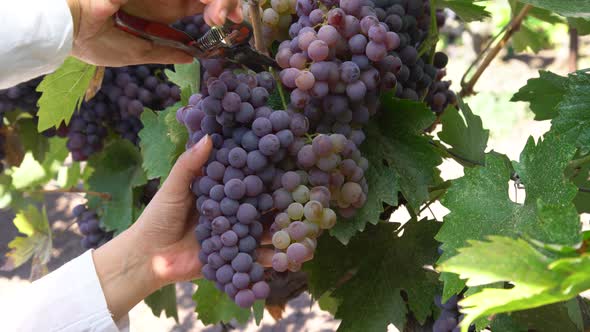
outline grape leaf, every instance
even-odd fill
[[[570,0],[566,1],[560,0],[520,0],[521,2],[530,4],[534,6],[546,9],[557,13],[564,16],[571,17],[590,17],[590,0]]]
[[[581,166],[579,170],[575,170],[570,172],[570,174],[566,174],[568,178],[570,178],[577,187],[584,190],[579,190],[574,200],[578,213],[590,213],[590,192],[587,191],[590,190],[590,164],[586,164]]]
[[[574,185],[565,178],[563,173],[576,148],[560,139],[550,135],[536,145],[532,139],[529,140],[521,156],[521,162],[513,165],[526,188],[526,199],[524,204],[518,204],[511,201],[508,195],[508,183],[511,173],[509,166],[501,157],[494,154],[487,154],[486,166],[469,169],[465,169],[465,177],[455,180],[441,201],[451,212],[444,219],[443,225],[436,237],[442,244],[443,254],[438,262],[443,262],[456,254],[456,249],[464,246],[467,240],[482,239],[491,235],[514,236],[526,235],[544,242],[569,245],[580,241],[579,227],[579,219],[572,201],[577,191]],[[453,275],[443,274],[441,278],[444,282],[443,298],[447,298],[463,289],[464,284]]]
[[[62,188],[72,188],[77,186],[79,182],[83,179],[82,169],[81,168],[80,163],[75,162],[70,165],[65,166],[65,165],[61,168],[58,174],[57,181],[58,185]]]
[[[12,240],[7,246],[12,250],[6,254],[6,261],[0,268],[1,271],[10,271],[17,268],[33,257],[33,262],[32,271],[39,270],[47,271],[46,265],[50,259],[52,247],[52,235],[45,208],[40,212],[34,205],[28,205],[27,207],[19,211],[14,218],[13,223],[20,233],[24,234],[24,237],[19,236]]]
[[[569,301],[541,306],[541,307],[514,312],[510,314],[500,314],[496,316],[491,325],[493,331],[514,331],[518,332],[535,331],[583,331],[583,325],[580,306],[575,299]]]
[[[547,71],[540,71],[540,77],[527,80],[527,84],[523,87],[512,97],[511,101],[517,101],[530,102],[530,107],[535,115],[535,120],[541,121],[555,118],[558,114],[556,107],[563,98],[567,88],[567,78],[555,74]]]
[[[111,194],[111,199],[106,202],[95,199],[91,200],[89,204],[91,208],[102,208],[102,222],[108,231],[113,231],[120,232],[128,228],[131,224],[133,220],[133,188],[143,185],[148,181],[141,166],[142,159],[138,149],[127,140],[122,139],[114,141],[105,147],[105,148],[100,154],[96,155],[89,161],[88,165],[94,169],[87,182],[89,190],[98,192]]]
[[[590,112],[587,111],[590,107],[590,95],[587,93],[590,86],[590,74],[579,72],[574,75],[569,75],[567,89],[561,101],[557,106],[557,110],[559,114],[552,122],[552,131],[569,139],[579,147],[587,151],[590,150]]]
[[[188,64],[178,64],[174,65],[174,71],[166,68],[165,73],[169,80],[180,87],[181,89],[190,88],[190,95],[200,92],[200,76],[201,69],[199,61],[196,58],[192,63]]]
[[[485,285],[494,282],[510,282],[514,287],[509,289],[485,288],[481,291],[465,298],[460,303],[465,314],[463,332],[468,331],[468,325],[475,319],[479,317],[485,317],[499,313],[534,308],[571,299],[580,292],[590,288],[590,257],[587,253],[577,257],[549,257],[522,239],[513,239],[508,237],[490,236],[487,241],[468,240],[470,246],[458,250],[459,254],[442,263],[440,270],[458,273],[462,278],[467,279],[467,286]],[[574,308],[570,308],[571,304],[567,304],[567,316],[577,328],[568,330],[580,330],[581,324],[581,313]],[[520,323],[526,322],[533,311],[520,313]],[[552,324],[546,323],[543,329]]]
[[[385,94],[382,98],[383,107],[381,111],[383,116],[374,120],[380,125],[380,139],[378,133],[374,133],[375,140],[367,139],[367,141],[381,149],[382,156],[397,173],[400,185],[400,191],[408,202],[408,206],[415,211],[419,210],[420,205],[429,199],[429,188],[437,181],[439,172],[437,166],[442,163],[442,159],[430,142],[430,138],[424,135],[423,130],[431,125],[434,121],[435,117],[431,110],[423,103],[393,98],[390,94]],[[368,131],[374,130],[369,127]]]
[[[48,139],[37,131],[37,126],[32,118],[21,118],[16,122],[15,126],[17,130],[21,143],[25,151],[32,151],[33,156],[36,160],[41,161],[45,159],[45,154],[49,148],[49,144]]]
[[[192,298],[196,303],[195,310],[199,318],[205,325],[221,323],[219,322],[228,323],[234,318],[239,324],[245,324],[250,318],[251,311],[237,306],[225,293],[220,291],[215,287],[214,283],[205,279],[199,279],[194,282],[198,287]]]
[[[568,22],[570,26],[570,27],[575,28],[579,35],[582,36],[590,34],[590,20],[582,18],[568,18]]]
[[[393,323],[399,330],[403,330],[408,310],[412,311],[418,321],[423,322],[432,312],[432,299],[436,293],[437,283],[435,274],[422,268],[426,265],[431,265],[436,260],[438,243],[432,238],[440,227],[439,223],[424,220],[420,222],[412,221],[405,225],[402,236],[398,224],[385,222],[374,226],[370,226],[362,233],[354,237],[346,247],[331,237],[325,236],[321,238],[313,260],[304,264],[304,269],[308,275],[309,290],[316,299],[335,288],[330,296],[339,303],[335,318],[343,319],[338,331],[384,331],[389,323]],[[408,295],[408,304],[402,297],[402,290]]]
[[[421,204],[429,199],[429,187],[435,183],[438,177],[438,172],[436,168],[442,161],[433,146],[429,145],[429,139],[423,135],[423,129],[429,127],[436,118],[424,103],[416,102],[394,98],[390,92],[382,97],[383,106],[381,112],[381,117],[375,118],[366,126],[367,139],[365,144],[360,149],[369,162],[369,168],[365,175],[370,189],[367,198],[367,203],[350,219],[341,218],[334,228],[330,230],[330,234],[336,237],[345,245],[358,231],[363,231],[367,223],[376,224],[383,209],[383,202],[396,207],[398,203],[398,192],[402,193],[411,208],[418,210]]]
[[[172,141],[167,124],[166,119],[168,112],[174,112],[178,109],[175,104],[164,111],[156,113],[146,108],[140,118],[145,127],[139,132],[141,152],[143,156],[143,168],[145,171],[148,179],[162,178],[164,180],[168,175],[173,166],[173,162],[177,148],[176,144]]]
[[[39,110],[37,114],[39,118],[38,127],[39,132],[46,130],[52,127],[57,127],[63,122],[68,124],[75,110],[78,109],[83,100],[84,96],[97,67],[85,63],[72,57],[68,57],[59,69],[53,73],[45,76],[43,80],[36,89],[42,94],[38,102]]]
[[[367,200],[364,206],[353,217],[348,219],[340,218],[334,228],[330,229],[330,234],[340,240],[343,244],[347,244],[352,237],[358,232],[362,232],[368,223],[373,224],[377,224],[380,220],[380,214],[383,210],[383,202],[393,206],[398,206],[398,198],[397,193],[400,189],[398,178],[394,170],[383,164],[382,155],[380,144],[372,140],[371,129],[368,129],[368,134],[367,143],[364,147],[363,154],[369,161],[369,167],[365,175],[368,185],[370,189],[367,194]]]
[[[31,188],[40,185],[45,184],[56,176],[62,166],[64,161],[68,155],[68,151],[65,143],[65,139],[58,138],[54,138],[49,141],[49,150],[46,152],[44,160],[40,161],[36,160],[31,152],[27,153],[23,161],[19,167],[13,168],[12,178],[15,189],[20,190],[27,188]]]
[[[423,266],[432,264],[436,260],[438,244],[432,239],[440,224],[432,221],[420,221],[407,224],[401,237],[395,231],[397,225],[390,223],[382,223],[375,227],[370,237],[365,237],[361,247],[356,245],[348,249],[364,249],[365,255],[359,265],[357,274],[333,292],[333,296],[341,301],[335,317],[343,320],[337,331],[375,331],[384,330],[391,323],[400,331],[404,329],[408,309],[412,311],[418,322],[423,323],[432,312],[432,300],[436,293],[436,274],[425,270]],[[409,299],[407,305],[401,295],[403,290]],[[341,251],[338,256],[334,256],[336,263],[339,257],[345,256],[345,251]]]
[[[176,300],[176,293],[175,284],[171,284],[163,287],[147,297],[144,301],[150,308],[155,317],[160,317],[163,311],[164,312],[169,319],[170,317],[174,318],[177,324],[179,323],[179,319],[178,314]]]
[[[462,118],[457,109],[453,107],[447,108],[441,117],[442,131],[438,133],[438,137],[444,142],[452,146],[450,152],[459,156],[463,159],[467,159],[472,161],[476,164],[483,164],[485,161],[485,151],[489,137],[489,130],[484,129],[480,117],[473,114],[469,106],[460,102],[460,108],[463,115]]]
[[[168,131],[169,136],[171,140],[176,146],[176,150],[173,159],[174,161],[185,151],[186,147],[186,143],[188,139],[188,133],[186,128],[183,124],[179,123],[176,119],[176,113],[182,105],[177,103],[177,108],[166,112],[165,116],[165,120]]]
[[[485,8],[485,6],[477,4],[479,2],[484,2],[484,0],[438,0],[436,3],[438,8],[448,8],[452,10],[462,19],[467,22],[484,20],[486,18],[491,17],[491,15]]]
[[[517,32],[513,35],[512,40],[512,44],[516,52],[520,52],[531,51],[536,54],[542,50],[546,49],[551,47],[549,36],[545,34],[541,28],[533,28],[526,19]]]
[[[252,308],[253,315],[257,326],[259,326],[264,316],[265,302],[264,300],[257,300],[254,304]]]

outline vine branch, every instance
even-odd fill
[[[460,93],[461,97],[469,96],[474,94],[474,86],[485,71],[501,50],[507,43],[513,35],[514,33],[518,31],[524,19],[533,7],[527,3],[520,11],[509,23],[502,39],[492,48],[476,71],[472,78],[467,82],[465,82],[466,77],[469,72],[469,69],[464,76],[461,83],[462,89]],[[476,62],[480,59],[478,58]]]
[[[249,0],[249,13],[251,24],[253,28],[254,42],[256,50],[264,54],[268,54],[267,53],[262,34],[262,24],[260,8],[258,0]]]
[[[107,193],[91,191],[87,191],[82,189],[72,188],[60,188],[58,189],[44,189],[40,190],[26,191],[25,193],[33,194],[38,193],[44,194],[63,193],[76,193],[85,194],[91,196],[95,196],[100,198],[104,200],[111,200],[112,196],[111,195]]]

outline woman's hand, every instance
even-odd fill
[[[196,200],[190,189],[190,185],[207,161],[212,148],[211,139],[206,135],[204,138],[179,158],[165,182],[137,221],[127,230],[94,252],[93,256],[97,273],[109,308],[116,321],[148,295],[167,284],[200,278],[201,264],[198,257],[200,249],[193,230],[197,222]],[[258,249],[258,261],[264,266],[270,266],[273,253],[271,249]]]
[[[120,9],[133,15],[161,23],[171,23],[184,17],[204,12],[205,20],[209,25],[222,25],[227,18],[235,22],[241,22],[243,19],[240,0],[92,0],[67,0],[74,21],[75,33],[72,55],[88,63],[97,65],[113,67],[149,63],[160,63],[164,64],[181,63],[188,63],[192,61],[192,57],[184,52],[168,47],[157,45],[152,42],[139,38],[115,28],[113,19],[113,15]]]

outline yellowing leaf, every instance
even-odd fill
[[[6,262],[0,268],[3,271],[10,271],[20,266],[30,259],[33,258],[32,275],[36,275],[35,271],[46,271],[46,265],[50,258],[52,243],[52,237],[45,209],[41,213],[34,205],[30,205],[18,212],[13,222],[19,232],[26,235],[17,237],[9,243],[10,252],[6,254]]]

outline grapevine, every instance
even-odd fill
[[[548,25],[568,25],[573,60],[583,59],[584,48],[576,36],[585,34],[589,6],[548,0],[510,2],[502,13],[508,15],[496,29],[497,33],[466,72],[457,95],[450,80],[457,51],[467,49],[444,35],[449,22],[467,31],[465,22],[484,20],[497,5],[469,1],[389,0],[251,0],[242,2],[243,15],[252,31],[248,46],[277,63],[262,70],[226,56],[197,59],[191,64],[164,65],[154,64],[99,69],[71,58],[55,73],[0,91],[0,208],[11,208],[16,214],[14,224],[22,234],[13,243],[0,268],[7,271],[32,260],[32,278],[40,277],[51,258],[51,229],[44,203],[49,195],[84,196],[84,202],[71,210],[81,249],[96,249],[125,232],[139,217],[171,173],[181,155],[191,153],[200,142],[211,141],[211,155],[185,192],[191,195],[190,232],[203,279],[195,280],[195,317],[205,324],[243,326],[253,317],[259,325],[266,308],[274,319],[280,319],[288,301],[305,291],[338,321],[340,331],[386,331],[391,324],[401,331],[581,331],[587,328],[589,308],[579,295],[588,288],[588,235],[580,226],[580,214],[590,212],[588,122],[590,75],[584,70],[565,75],[543,71],[514,94],[512,101],[525,102],[538,120],[551,120],[551,127],[541,138],[528,140],[516,162],[487,146],[492,136],[480,117],[482,101],[475,96],[475,85],[493,72],[495,64],[527,48],[537,51]],[[179,320],[174,286],[168,285],[145,300],[156,316],[164,313]],[[187,17],[170,25],[197,40],[211,29],[201,15]],[[72,90],[97,92],[48,101],[60,90],[50,83],[59,75]],[[457,161],[462,175],[448,180],[439,169],[445,159]],[[393,221],[407,211],[410,220],[401,224]],[[438,215],[438,202],[449,211],[445,216]],[[75,85],[90,79],[89,87]]]

